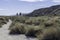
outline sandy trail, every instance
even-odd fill
[[[9,22],[8,21],[6,25],[5,23],[2,27],[1,29],[0,27],[0,40],[38,40],[35,38],[28,38],[24,35],[9,35],[9,30],[8,29],[12,22],[10,19]]]

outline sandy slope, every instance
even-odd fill
[[[0,40],[38,40],[35,38],[28,38],[24,35],[9,35],[9,30],[8,29],[12,22],[10,19],[9,22],[8,21],[6,25],[5,23],[2,27],[1,29],[0,27]]]

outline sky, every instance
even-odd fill
[[[0,15],[15,15],[17,13],[21,13],[19,12],[24,13],[29,13],[36,9],[43,8],[55,5],[60,5],[60,0],[0,0]]]

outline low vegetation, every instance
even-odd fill
[[[33,17],[19,17],[21,16],[16,17],[14,20],[12,16],[13,22],[9,29],[10,30],[10,34],[9,32],[10,36],[11,34],[15,35],[20,34],[24,34],[28,37],[35,37],[39,39],[40,40],[60,40],[59,36],[60,38],[60,16],[55,16],[49,17],[51,16],[47,16]]]
[[[46,29],[45,30],[44,28],[43,33],[36,37],[40,38],[38,39],[41,40],[60,40],[60,29],[58,28],[51,27]]]
[[[1,16],[0,19],[0,27],[2,27],[2,25],[6,24],[8,21],[8,17]]]
[[[25,33],[25,29],[24,25],[20,24],[21,23],[18,23],[14,24],[15,25],[11,28],[10,29],[10,33],[8,34],[24,34]]]

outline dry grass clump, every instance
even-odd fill
[[[8,18],[4,17],[0,17],[0,27],[2,27],[2,25],[6,24],[8,22]]]
[[[38,37],[36,35],[39,33],[37,32],[41,33],[43,31],[37,26],[31,26],[29,27],[28,25],[28,27],[25,34],[27,37]]]
[[[10,29],[10,33],[8,34],[14,34],[12,35],[17,34],[24,34],[25,32],[25,30],[24,25],[23,25],[19,23],[15,23]]]
[[[39,35],[41,36],[36,36],[40,39],[38,40],[60,40],[60,29],[52,27],[51,28],[45,29],[42,34]]]

